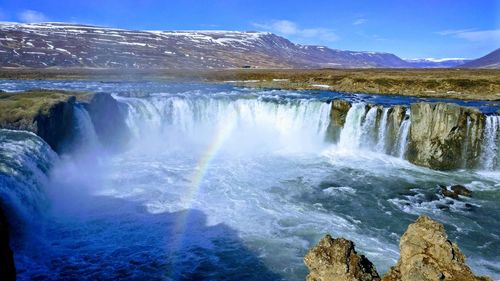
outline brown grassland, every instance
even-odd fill
[[[299,69],[234,69],[201,71],[185,70],[150,69],[134,70],[107,69],[0,69],[0,79],[33,79],[37,80],[54,79],[100,80],[104,81],[127,80],[191,80],[211,82],[228,82],[241,86],[262,88],[299,89],[325,89],[342,92],[358,92],[389,95],[401,95],[438,98],[451,98],[469,100],[500,100],[500,70],[494,69],[319,69],[315,70]]]

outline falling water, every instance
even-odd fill
[[[376,136],[376,125],[378,112],[378,108],[374,106],[369,109],[369,110],[366,114],[361,129],[362,134],[361,137],[361,145],[364,147],[368,148],[372,148],[372,144],[374,143]]]
[[[43,189],[47,185],[49,170],[59,157],[52,151],[48,144],[34,134],[29,132],[5,130],[0,129],[0,201],[8,207],[13,213],[17,215],[17,219],[24,221],[36,220],[36,216],[40,214],[40,211],[46,207],[45,195]]]
[[[500,144],[499,140],[500,122],[500,116],[487,116],[484,131],[484,139],[481,158],[482,167],[487,170],[494,170],[497,168],[499,159],[499,148]]]
[[[410,119],[409,117],[410,111],[408,110],[407,109],[405,118],[401,124],[401,125],[399,129],[398,135],[396,143],[396,147],[397,151],[396,152],[396,156],[400,158],[404,158],[406,151],[407,144],[408,140],[408,136],[410,127]]]
[[[330,105],[324,102],[308,100],[281,100],[243,99],[192,97],[155,97],[146,99],[128,98],[118,98],[129,106],[127,122],[137,137],[152,136],[158,136],[163,139],[164,134],[170,136],[178,134],[186,136],[190,139],[196,139],[203,132],[209,132],[219,125],[226,126],[228,118],[237,123],[237,130],[234,134],[246,135],[242,141],[247,143],[250,133],[253,140],[269,141],[268,135],[274,135],[273,143],[279,142],[295,148],[305,147],[309,145],[322,145],[330,119]]]
[[[117,97],[128,108],[127,124],[133,133],[126,151],[108,155],[103,163],[85,162],[83,168],[74,158],[67,161],[62,156],[51,169],[49,202],[54,205],[44,231],[36,234],[41,243],[23,250],[15,249],[20,279],[89,280],[101,279],[160,280],[196,279],[303,280],[307,273],[303,260],[303,254],[327,233],[355,240],[358,249],[375,263],[379,272],[384,272],[397,261],[399,236],[407,226],[400,221],[413,221],[418,214],[427,214],[446,224],[450,237],[454,237],[468,255],[468,261],[475,272],[500,278],[499,257],[500,241],[495,231],[500,226],[490,215],[498,212],[498,173],[439,172],[413,165],[399,159],[359,149],[383,151],[387,139],[388,108],[381,111],[380,122],[374,122],[374,110],[366,111],[365,103],[355,103],[348,114],[338,145],[324,143],[326,129],[330,121],[330,105],[322,99],[248,89],[237,92],[206,93],[206,86],[186,85],[187,89],[201,89],[199,95],[184,94],[171,90],[141,98]],[[32,147],[48,147],[31,134],[10,136],[9,141],[0,141],[0,158],[7,154],[19,177],[38,182],[44,176],[46,158],[28,160],[32,157],[51,154]],[[462,183],[476,195],[463,201],[436,197],[436,185]],[[98,142],[86,111],[81,107],[75,110],[78,123],[77,130],[88,143]],[[404,154],[410,123],[406,116],[397,135],[397,155]],[[493,147],[499,131],[498,120],[490,119],[484,145]],[[0,187],[19,187],[24,195],[22,183],[10,182],[12,173],[0,178],[9,184]],[[350,153],[343,153],[342,148],[353,148]],[[362,146],[365,142],[373,144],[373,148]],[[181,200],[187,196],[188,205]],[[68,187],[75,191],[68,195]]]
[[[76,120],[76,136],[77,144],[80,148],[84,147],[86,149],[96,149],[99,145],[98,137],[96,133],[90,116],[86,109],[82,105],[78,104],[74,106],[74,116]]]
[[[347,114],[345,123],[340,135],[338,146],[342,149],[355,149],[359,147],[361,141],[360,138],[363,132],[362,129],[362,122],[366,112],[365,107],[367,106],[363,103],[357,103],[352,105]]]
[[[378,133],[378,137],[377,141],[376,150],[378,152],[385,153],[385,149],[386,143],[385,145],[386,136],[387,124],[389,108],[384,108],[382,114],[382,115],[379,126]]]

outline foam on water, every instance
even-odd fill
[[[38,278],[94,280],[99,279],[204,279],[303,280],[306,274],[302,256],[326,233],[354,240],[358,250],[375,263],[379,272],[384,272],[397,261],[399,237],[418,214],[428,214],[444,223],[451,239],[458,242],[476,272],[500,278],[500,247],[499,222],[490,218],[499,210],[498,172],[492,171],[470,171],[440,172],[412,165],[403,159],[382,153],[385,142],[383,124],[387,124],[387,109],[368,108],[364,102],[355,103],[349,112],[338,145],[324,142],[329,123],[330,104],[321,99],[305,97],[303,93],[253,90],[229,91],[223,86],[206,90],[198,85],[190,85],[187,89],[163,88],[162,92],[139,97],[116,96],[128,109],[127,123],[133,134],[128,150],[118,154],[103,154],[84,107],[77,109],[80,131],[96,148],[86,149],[55,162],[47,188],[51,208],[43,231],[37,234],[39,243],[17,251],[21,280]],[[473,198],[448,199],[439,195],[438,185],[464,184],[474,192]],[[403,124],[400,129],[401,140],[407,138]],[[404,154],[401,141],[397,147],[400,155]]]
[[[57,161],[58,157],[43,140],[34,134],[27,132],[13,131],[0,129],[0,196],[7,208],[10,215],[17,217],[16,223],[23,223],[36,221],[36,216],[40,214],[47,206],[46,198],[42,188],[47,184],[49,171],[52,165]]]

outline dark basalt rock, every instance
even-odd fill
[[[48,114],[43,114],[41,113],[36,116],[34,122],[36,125],[36,134],[46,141],[51,147],[55,151],[59,153],[63,152],[69,149],[68,145],[72,143],[74,136],[74,129],[76,126],[76,121],[74,117],[74,106],[76,99],[74,96],[63,102],[59,102],[50,108]]]
[[[0,207],[0,280],[10,281],[11,280],[16,280],[16,271],[14,262],[13,253],[10,247],[9,240],[9,232],[8,223],[2,209]]]
[[[463,196],[470,197],[473,193],[465,187],[461,185],[454,185],[449,188],[446,186],[440,185],[440,191],[443,196],[449,197],[455,199],[459,199],[459,196]]]
[[[96,93],[87,105],[87,109],[91,118],[97,135],[101,144],[112,150],[120,150],[125,145],[130,133],[125,121],[126,117],[126,105],[119,102],[113,98],[110,94],[102,93]]]

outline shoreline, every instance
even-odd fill
[[[86,68],[50,69],[26,69],[0,68],[0,79],[5,80],[84,80],[121,81],[189,81],[227,83],[237,86],[266,89],[303,90],[325,90],[349,94],[359,93],[392,96],[408,96],[426,98],[436,98],[465,100],[500,101],[500,70],[482,69],[310,69],[237,69],[215,70],[179,70],[157,69],[90,69]]]

